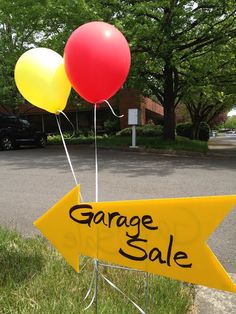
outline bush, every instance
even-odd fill
[[[210,133],[210,129],[209,125],[205,122],[201,122],[200,124],[199,133],[199,140],[204,141],[208,141],[209,139]]]
[[[176,127],[176,132],[178,136],[186,137],[190,139],[191,139],[192,135],[192,124],[188,122],[186,123],[179,123]]]
[[[143,134],[143,127],[139,126],[137,126],[136,129],[136,135],[138,136],[142,136]],[[132,127],[131,129],[131,134],[132,132]]]
[[[114,134],[118,131],[120,130],[120,122],[117,118],[116,120],[106,120],[104,123],[104,129],[105,133],[110,134]]]
[[[118,136],[129,136],[133,133],[132,132],[131,128],[126,128],[124,129],[123,129],[115,134]]]
[[[132,134],[132,128],[130,127],[123,129],[115,134],[118,136],[131,136]],[[136,133],[138,136],[142,136],[143,135],[143,131],[142,129],[144,128],[137,126],[136,129]]]
[[[142,131],[143,135],[146,136],[162,136],[163,134],[163,127],[160,125],[147,124],[143,126]]]
[[[179,123],[176,128],[176,132],[178,136],[186,137],[187,138],[192,139],[192,123]],[[210,129],[209,125],[205,122],[201,122],[200,124],[199,131],[199,137],[198,139],[202,141],[208,141],[210,133]]]
[[[139,136],[159,136],[163,135],[163,127],[160,125],[147,124],[142,127],[138,126],[137,128],[136,126],[136,134]],[[118,136],[131,136],[132,132],[132,128],[129,127],[122,130],[117,133]]]

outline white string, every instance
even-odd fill
[[[57,116],[58,115],[55,115],[58,127],[63,144],[66,154],[69,165],[75,182],[76,186],[78,185],[78,181],[77,181],[76,177],[72,164],[67,148],[65,141],[64,136],[62,132],[59,120]],[[72,123],[69,119],[64,112],[58,110],[58,112],[62,113],[70,123],[73,127],[74,128],[73,124]],[[80,194],[80,201],[83,202],[84,202],[83,199],[81,192]]]
[[[130,268],[122,266],[115,265],[111,265],[102,263],[100,263],[100,266],[111,268],[120,269],[130,271],[140,272],[144,272],[145,271]]]
[[[95,313],[97,313],[98,308],[97,299],[98,289],[97,291],[98,269],[98,263],[95,263],[99,261],[95,260],[93,261],[95,262],[94,265],[93,275],[92,277],[89,289],[84,299],[85,301],[91,292],[94,281],[95,281],[94,291],[93,296],[89,304],[86,308],[82,309],[85,311],[91,307],[94,302],[95,301],[96,301],[95,304],[96,308],[95,309]]]
[[[140,313],[145,314],[145,312],[133,301],[120,289],[100,272],[98,270],[99,261],[96,258],[94,261],[94,269],[89,289],[84,299],[85,301],[89,295],[90,295],[94,281],[94,280],[95,278],[95,283],[94,292],[91,302],[89,304],[84,310],[85,311],[91,307],[95,300],[96,300],[96,314],[97,312],[98,303],[97,305],[98,285],[98,274],[100,274],[106,282],[128,299],[140,312]],[[95,201],[98,202],[98,165],[97,142],[97,123],[96,112],[97,106],[95,103],[94,110],[94,127],[95,149]],[[56,119],[58,126],[58,127],[66,154],[70,168],[74,178],[75,184],[78,185],[78,184],[72,164],[67,148],[63,134],[60,125],[58,117],[56,115]],[[116,115],[113,109],[109,103],[109,102],[105,100],[114,116],[118,117],[119,118],[123,117],[123,115],[120,116]],[[62,113],[74,129],[73,125],[65,113],[61,111],[58,112]],[[120,266],[116,266],[101,264],[105,266],[113,268],[117,268]],[[123,267],[123,269],[125,269],[130,270],[130,269]],[[94,275],[96,275],[96,276],[94,279]],[[81,198],[82,200],[82,195]]]
[[[109,107],[113,115],[119,118],[121,118],[125,116],[123,115],[117,115],[114,111],[112,107],[108,101],[106,100],[103,101],[109,106]]]
[[[89,309],[92,305],[95,300],[95,313],[97,313],[98,309],[98,276],[99,274],[114,288],[127,298],[140,312],[140,313],[145,314],[145,312],[116,286],[109,280],[103,275],[100,273],[98,269],[99,265],[99,262],[96,258],[94,261],[94,270],[89,289],[85,297],[85,299],[87,298],[91,291],[94,280],[95,279],[94,289],[94,293],[91,301],[88,306],[83,310],[85,310]],[[97,141],[97,104],[95,104],[94,107],[94,134],[95,156],[95,202],[98,202],[98,162]],[[123,118],[123,115],[120,116],[116,115],[112,107],[108,101],[104,99],[104,101],[109,107],[113,115],[119,118]],[[94,279],[94,275],[95,273],[95,277]]]
[[[97,104],[95,104],[94,107],[94,130],[95,148],[95,202],[98,202],[98,161],[97,142]],[[95,309],[95,313],[97,313],[98,309],[98,272],[99,262],[96,258],[94,261],[95,277],[95,287],[94,291]],[[98,237],[97,238],[98,240]]]
[[[84,299],[84,300],[88,297],[91,292],[93,284],[93,282],[95,282],[94,287],[94,293],[91,301],[87,307],[83,310],[85,310],[89,309],[95,300],[95,307],[96,305],[95,311],[97,314],[97,305],[98,285],[98,260],[96,259],[94,259],[94,266],[93,275],[91,281],[90,286],[88,290]],[[95,202],[98,202],[98,162],[97,143],[97,114],[96,112],[97,106],[98,105],[94,104],[94,143],[95,147],[94,151],[95,155]],[[94,277],[95,274],[95,279]]]
[[[94,106],[94,135],[95,151],[95,202],[98,202],[98,161],[97,144],[97,119],[96,115],[97,105],[96,103]]]
[[[100,272],[99,273],[105,281],[109,284],[120,293],[130,301],[140,312],[140,313],[145,314],[145,313],[142,309],[141,307],[140,307],[131,299],[119,288],[113,283],[108,279]]]
[[[91,307],[95,299],[96,295],[96,290],[94,290],[94,293],[91,301],[87,307],[83,309],[85,310],[83,311],[85,311]]]
[[[67,120],[69,122],[73,129],[73,133],[70,138],[74,138],[73,137],[75,133],[75,128],[73,124],[68,117],[63,111],[59,110],[57,111],[62,114]]]
[[[87,259],[83,266],[80,268],[80,272],[82,272],[82,271],[86,266],[89,260],[90,259]]]
[[[75,174],[72,164],[67,148],[65,141],[60,125],[59,120],[56,114],[56,119],[60,134],[63,144],[66,154],[68,161],[72,174],[73,175],[76,186],[78,185],[78,184]]]
[[[91,292],[94,281],[95,270],[95,266],[93,272],[93,273],[89,288],[83,300],[85,301],[90,294]]]

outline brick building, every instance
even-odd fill
[[[128,109],[135,108],[139,109],[140,117],[140,125],[145,125],[150,119],[156,124],[162,124],[163,117],[164,113],[163,107],[160,104],[153,101],[149,98],[141,95],[135,90],[127,89],[125,89],[120,92],[119,97],[119,106],[120,114],[123,114],[124,116],[120,121],[121,129],[126,128],[128,124]]]
[[[120,119],[120,128],[122,129],[128,127],[128,108],[135,108],[139,109],[140,117],[140,125],[144,125],[151,119],[156,124],[161,124],[163,119],[163,108],[160,104],[156,103],[150,99],[141,95],[135,89],[123,89],[118,93],[109,101],[116,113],[124,115],[124,117]],[[48,133],[57,133],[58,131],[55,116],[37,107],[27,103],[26,104],[20,105],[18,113],[21,116],[26,118],[38,128],[43,130]],[[93,105],[82,101],[79,105],[74,105],[68,104],[64,111],[77,130],[89,130],[93,128]],[[98,130],[103,130],[104,121],[114,118],[106,103],[102,103],[97,110],[97,120]],[[62,116],[60,117],[63,131],[71,131],[71,125]],[[1,107],[0,108],[0,113],[9,113],[9,111]]]

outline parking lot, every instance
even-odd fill
[[[236,178],[235,174],[236,168],[235,158],[209,157],[166,156],[162,155],[133,152],[126,152],[100,149],[98,154],[99,164],[99,200],[108,200],[144,199],[212,195],[236,194]],[[0,175],[1,179],[0,190],[0,217],[1,225],[9,226],[17,229],[25,235],[31,235],[37,233],[33,225],[33,221],[43,214],[50,207],[74,187],[73,178],[68,165],[64,151],[62,146],[49,146],[44,149],[30,148],[11,151],[0,151]],[[82,195],[85,201],[95,201],[95,188],[94,151],[92,147],[72,146],[69,149],[78,181],[81,185]],[[227,218],[210,240],[211,247],[230,272],[236,272],[236,251],[235,246],[236,230],[235,226],[236,220],[235,209]]]

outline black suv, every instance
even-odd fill
[[[10,150],[18,147],[22,145],[35,145],[39,147],[45,147],[47,140],[47,135],[43,132],[39,131],[32,127],[30,123],[25,119],[19,118],[13,115],[0,114],[0,149],[5,150]]]

